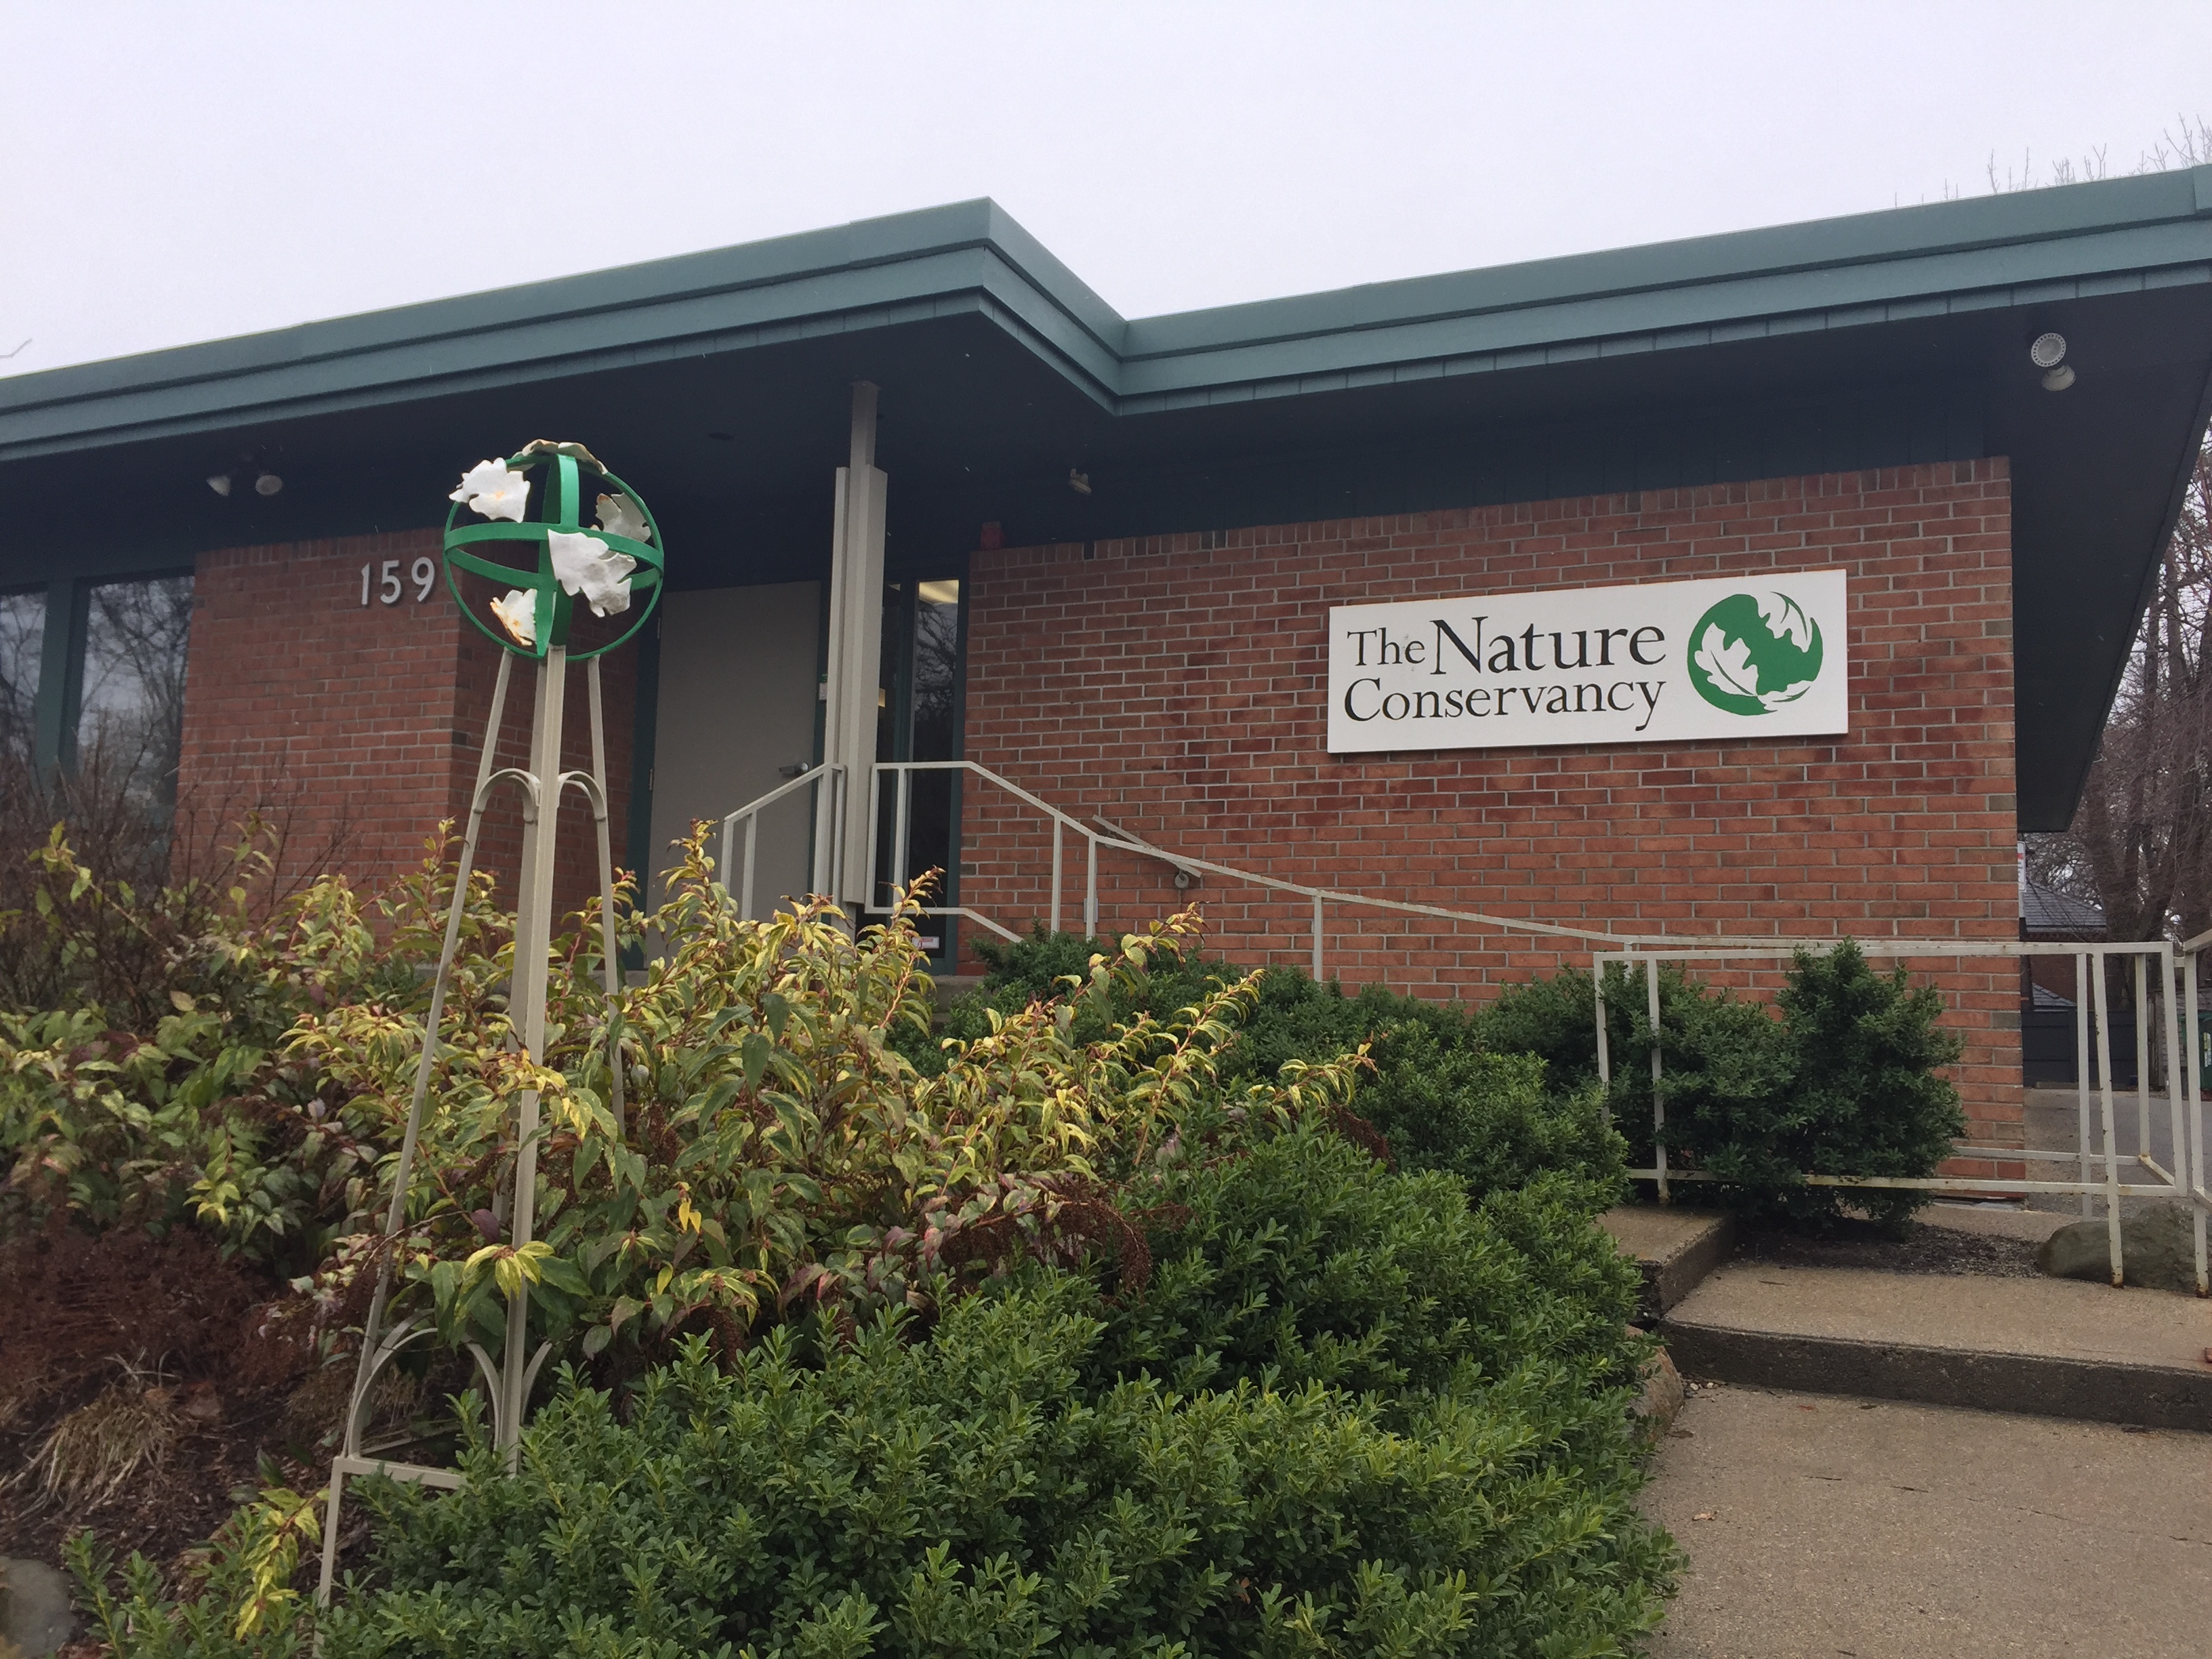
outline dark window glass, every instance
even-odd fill
[[[40,670],[46,611],[46,595],[40,592],[0,594],[0,764],[27,767],[33,757],[35,729],[35,705]]]
[[[925,581],[918,585],[915,629],[912,722],[913,759],[946,760],[957,757],[957,734],[953,726],[959,637],[960,584],[955,580]]]
[[[102,585],[90,594],[78,741],[79,770],[161,817],[174,806],[182,729],[185,665],[192,598],[191,577],[179,576]]]
[[[920,582],[915,597],[912,650],[909,759],[933,761],[957,758],[959,735],[954,724],[958,659],[960,584],[953,580]],[[947,881],[953,862],[951,835],[957,778],[951,771],[924,771],[913,775],[908,870],[916,873],[934,869],[942,872],[928,902],[933,905],[948,904]]]
[[[878,758],[885,761],[938,761],[957,758],[960,736],[957,726],[960,635],[960,583],[951,579],[891,585],[886,589]],[[946,770],[911,773],[904,874],[910,879],[933,870],[940,873],[926,902],[933,908],[951,904],[958,779]],[[888,903],[896,850],[897,775],[884,775],[879,782],[877,902]],[[918,928],[926,949],[935,957],[950,953],[950,919],[926,919]]]

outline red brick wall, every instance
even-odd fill
[[[1622,933],[2013,938],[2017,928],[2008,469],[2000,459],[1139,540],[977,552],[970,561],[966,755],[1079,817],[1101,814],[1161,847],[1306,884]],[[1850,572],[1851,731],[1845,740],[1447,751],[1333,758],[1325,751],[1326,611],[1332,605],[1514,589],[1601,585],[1838,566]],[[1326,971],[1346,981],[1473,1001],[1577,953],[1456,924],[1343,909],[1328,915]],[[1958,1074],[1971,1110],[2003,1145],[2020,1139],[2017,965],[1931,961],[1970,1047]],[[981,785],[964,799],[963,902],[1011,926],[1047,915],[1049,840]],[[1310,904],[1210,878],[1197,890],[1216,947],[1238,960],[1308,963]],[[1177,906],[1166,867],[1109,854],[1102,859],[1103,931],[1128,930]],[[1081,924],[1083,849],[1070,841],[1063,925]]]
[[[378,885],[417,864],[425,838],[441,818],[465,819],[489,709],[498,651],[465,624],[441,580],[423,602],[409,582],[398,605],[361,604],[361,566],[397,559],[404,575],[418,556],[438,556],[439,534],[425,531],[213,551],[200,557],[196,574],[179,782],[180,823],[203,844],[258,807],[284,828],[290,869],[337,868],[364,887]],[[621,860],[627,816],[635,686],[635,650],[623,648],[604,664],[614,851]],[[572,909],[599,884],[589,812],[573,791],[562,812],[559,904]],[[510,789],[489,814],[480,866],[495,871],[510,902],[521,821]],[[533,669],[516,665],[500,761],[526,763]],[[564,765],[589,769],[585,672],[569,673]]]

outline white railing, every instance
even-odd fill
[[[827,809],[831,823],[830,845],[841,845],[846,791],[843,766],[819,763],[795,775],[780,786],[727,815],[721,823],[719,865],[726,892],[729,890],[733,835],[742,821],[744,835],[738,913],[747,917],[753,914],[756,884],[757,835],[762,811],[797,796],[801,790],[808,790],[810,817],[824,810],[818,786],[829,785]],[[821,887],[826,884],[816,882],[810,856],[809,885]]]
[[[2075,972],[2077,1146],[2071,1151],[1955,1144],[1953,1157],[2026,1164],[2075,1165],[2075,1179],[1959,1176],[1909,1178],[1806,1172],[1806,1183],[1863,1189],[2079,1196],[2083,1219],[2093,1218],[2094,1200],[2103,1199],[2112,1283],[2124,1279],[2120,1200],[2128,1198],[2169,1199],[2192,1212],[2197,1293],[2212,1294],[2207,1218],[2212,1199],[2205,1186],[2205,1120],[2201,1062],[2203,1029],[2199,1006],[2199,957],[2212,938],[2210,932],[2177,947],[2166,941],[2112,943],[1865,939],[1854,941],[1864,955],[1880,959],[2073,957]],[[1661,963],[1784,961],[1800,950],[1832,950],[1841,940],[1717,939],[1692,941],[1638,940],[1618,951],[1592,953],[1598,1060],[1601,1083],[1612,1083],[1604,969],[1617,963],[1632,977],[1641,963],[1649,1030],[1662,1030],[1658,969]],[[2155,1182],[2123,1182],[2118,1142],[2106,963],[2117,957],[2133,963],[2137,1149],[2130,1161],[2156,1177]],[[1710,1172],[1670,1167],[1665,1141],[1665,1079],[1660,1043],[1651,1044],[1654,1164],[1630,1171],[1632,1178],[1653,1182],[1662,1202],[1669,1201],[1672,1182],[1712,1181]],[[2153,1157],[2150,1046],[2154,1036],[2163,1054],[2172,1169]],[[2093,1077],[2100,1135],[2092,1138]]]
[[[2120,1200],[2168,1197],[2193,1211],[2198,1293],[2212,1292],[2208,1269],[2206,1153],[2197,969],[2212,932],[2176,947],[2166,942],[2095,944],[2003,939],[1858,939],[1863,953],[1878,959],[2075,957],[2077,971],[2075,1048],[2079,1141],[2074,1152],[1958,1145],[1954,1156],[2006,1163],[2074,1165],[2073,1179],[1942,1176],[1918,1179],[1807,1173],[1808,1184],[1944,1192],[2079,1196],[2085,1218],[2104,1200],[2114,1284],[2123,1280]],[[1087,824],[975,761],[885,761],[873,764],[866,809],[879,823],[884,778],[892,779],[890,884],[908,884],[914,775],[952,772],[990,784],[1051,827],[1049,928],[1062,929],[1067,836],[1080,837],[1084,857],[1082,932],[1093,938],[1099,929],[1099,857],[1102,851],[1130,854],[1311,902],[1311,976],[1325,979],[1327,919],[1332,908],[1420,916],[1588,947],[1597,991],[1596,1031],[1601,1079],[1612,1080],[1603,988],[1607,964],[1644,965],[1650,1028],[1660,1030],[1659,963],[1788,961],[1798,950],[1826,951],[1843,942],[1833,938],[1635,935],[1422,903],[1290,881],[1150,845],[1113,826]],[[2105,962],[2118,956],[2134,960],[2138,1143],[2133,1161],[2158,1178],[2155,1182],[2120,1181]],[[826,781],[839,829],[846,809],[843,769],[817,765],[725,817],[720,846],[726,884],[738,825],[744,825],[740,914],[752,914],[758,814]],[[1711,1180],[1706,1172],[1670,1166],[1664,1149],[1664,1073],[1658,1042],[1652,1043],[1655,1164],[1631,1172],[1669,1201],[1674,1182]],[[2170,1170],[2152,1157],[2148,1060],[2152,1002],[2156,1001],[2172,1133]],[[968,904],[922,907],[921,915],[966,918],[1009,942],[1019,935]],[[833,879],[811,866],[808,879],[816,890],[836,891],[847,884]],[[2092,1135],[2092,1076],[2100,1109],[2101,1147]],[[844,842],[839,833],[816,842],[836,848]],[[2154,965],[2160,994],[2149,995]]]

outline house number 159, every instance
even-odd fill
[[[373,586],[377,598],[386,605],[397,605],[404,596],[405,585],[401,578],[401,560],[385,560],[380,566],[365,562],[361,568],[361,604],[364,608],[371,604]],[[416,589],[414,597],[417,604],[427,600],[434,585],[436,571],[434,561],[428,556],[417,556],[408,568],[407,575]]]

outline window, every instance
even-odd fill
[[[44,592],[0,593],[0,768],[9,772],[31,765],[36,744],[36,710],[46,606]]]
[[[166,819],[174,809],[183,723],[185,665],[192,602],[192,579],[186,575],[103,584],[92,589],[88,611],[76,741],[77,766],[156,818]]]

